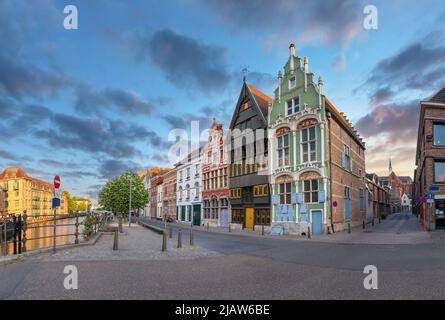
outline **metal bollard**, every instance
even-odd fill
[[[308,226],[307,236],[309,240],[311,237],[311,235],[310,226]]]
[[[121,214],[118,219],[118,228],[120,233],[123,233],[123,229],[122,225],[123,223]]]
[[[262,224],[262,234],[264,237],[265,233],[264,224],[263,226]]]
[[[167,250],[167,230],[164,230],[162,236],[163,240],[162,241],[162,252],[166,252]]]
[[[190,246],[194,246],[194,239],[193,228],[191,228],[190,231]]]
[[[365,227],[365,221],[363,219],[363,227],[362,225],[363,229],[365,229],[366,225]]]
[[[113,250],[116,251],[118,250],[118,235],[119,233],[118,229],[115,229],[114,231],[114,235]]]
[[[348,233],[351,233],[351,227],[349,222],[348,225]]]
[[[231,223],[229,223],[229,232],[231,232]]]
[[[79,244],[79,236],[78,238],[79,234],[78,230],[79,224],[79,215],[80,214],[76,213],[75,224],[75,244]]]
[[[182,230],[183,229],[179,228],[178,233],[178,242],[177,246],[178,248],[182,248]]]
[[[207,231],[209,231],[209,222],[207,222]]]
[[[170,231],[169,234],[169,238],[172,239],[173,235],[173,228],[172,227],[168,230]]]

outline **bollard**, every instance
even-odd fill
[[[349,222],[348,225],[348,233],[351,233],[351,227]]]
[[[169,234],[169,238],[172,239],[173,235],[173,229],[171,226],[169,230],[170,231]]]
[[[23,221],[23,237],[22,241],[23,243],[22,248],[22,252],[26,252],[27,250],[26,244],[27,240],[26,231],[27,233],[27,212],[28,211],[24,210]]]
[[[17,226],[17,234],[18,250],[18,254],[21,254],[22,252],[22,218],[21,214],[19,214]]]
[[[365,221],[363,219],[363,224],[362,228],[365,229]]]
[[[75,244],[79,244],[79,237],[78,239],[79,234],[78,230],[79,224],[79,216],[78,212],[76,212],[75,223]]]
[[[194,246],[194,241],[193,228],[191,228],[190,231],[190,246]]]
[[[162,236],[163,240],[162,241],[162,252],[166,252],[167,250],[167,230],[164,229]]]
[[[123,229],[122,224],[123,224],[122,219],[122,215],[120,215],[118,219],[118,228],[120,233],[123,233]]]
[[[231,224],[229,222],[229,232],[231,232]]]
[[[308,226],[307,236],[309,240],[311,237],[311,235],[310,226]]]
[[[264,224],[263,226],[262,224],[262,234],[264,237],[265,233]]]
[[[17,218],[14,214],[13,219],[13,254],[16,255],[17,253]]]
[[[4,238],[3,249],[3,253],[6,257],[8,255],[8,251],[9,247],[8,247],[7,230],[7,220],[5,217],[4,222],[4,228],[3,230],[4,234],[3,240]]]
[[[118,235],[119,233],[118,229],[115,229],[114,231],[114,235],[113,250],[116,251],[118,250]]]
[[[182,248],[182,230],[183,229],[179,228],[178,233],[178,242],[177,246],[178,248]]]
[[[207,231],[209,231],[209,222],[207,222]]]

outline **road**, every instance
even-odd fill
[[[431,243],[405,244],[370,244],[320,241],[316,239],[307,240],[290,238],[274,238],[245,235],[223,234],[194,230],[195,245],[223,254],[219,256],[177,261],[72,261],[79,271],[79,290],[66,290],[63,286],[63,269],[70,261],[49,262],[34,259],[0,267],[0,299],[7,299],[166,299],[403,299],[445,299],[444,289],[445,265],[445,240],[441,240],[441,233],[434,234],[432,238],[429,234],[423,233],[409,214],[396,214],[371,231],[382,236],[407,233],[414,235],[426,234]],[[364,277],[363,270],[366,265],[375,265],[378,270],[378,290],[365,290],[363,284]],[[188,230],[183,230],[183,242],[187,246]],[[354,238],[362,230],[354,230],[350,236]],[[339,234],[339,240],[345,235]],[[178,236],[175,229],[174,237]]]

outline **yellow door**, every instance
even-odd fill
[[[251,229],[253,229],[254,223],[254,209],[252,208],[246,208],[246,228]]]

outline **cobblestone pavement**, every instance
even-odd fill
[[[216,256],[221,255],[216,252],[196,246],[189,246],[189,238],[184,236],[182,239],[182,248],[177,248],[177,237],[171,239],[167,238],[167,252],[161,252],[162,240],[162,236],[150,230],[136,224],[132,224],[131,228],[124,226],[124,233],[119,233],[119,250],[113,251],[113,243],[114,235],[106,233],[102,235],[95,245],[78,247],[60,250],[54,255],[50,254],[43,254],[33,257],[33,259],[39,259],[47,261],[55,261],[68,260],[73,261],[86,260],[90,261],[99,260],[166,260],[189,259]]]

